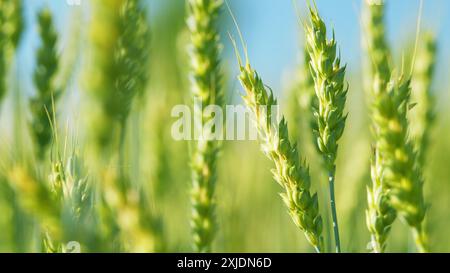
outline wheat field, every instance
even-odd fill
[[[446,18],[450,4],[443,0],[349,0],[283,1],[263,0],[83,0],[79,1],[1,0],[0,10],[0,252],[28,253],[95,252],[354,252],[450,252],[449,226],[450,186],[450,124],[448,74],[450,62],[449,39],[450,20]],[[214,122],[234,115],[210,113],[208,105],[220,109],[238,106],[250,116],[223,130],[226,134],[244,124],[255,131],[256,140],[250,133],[228,139],[215,138],[222,125]],[[176,109],[190,110],[188,139],[173,135],[178,118]]]

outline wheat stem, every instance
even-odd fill
[[[335,240],[335,247],[336,253],[340,253],[341,251],[340,239],[339,232],[338,222],[336,206],[335,201],[335,191],[334,187],[335,179],[335,174],[330,172],[329,177],[329,183],[330,203],[333,224],[333,228]]]
[[[413,227],[412,230],[415,243],[417,248],[420,253],[426,253],[429,251],[428,246],[428,242],[427,235],[422,226],[417,226],[419,227]]]

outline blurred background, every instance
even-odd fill
[[[131,164],[139,161],[140,166],[134,174],[140,182],[152,184],[152,208],[162,217],[166,251],[191,251],[189,190],[190,186],[189,153],[191,143],[174,141],[170,134],[171,124],[176,120],[169,115],[175,104],[191,104],[188,77],[188,57],[186,51],[188,35],[185,25],[185,2],[180,0],[148,0],[149,22],[151,28],[150,77],[144,109],[138,119],[143,129],[138,132],[130,129],[129,135],[140,134],[142,149],[136,149],[130,139],[130,169],[136,168]],[[312,252],[302,233],[293,225],[277,193],[281,191],[270,173],[271,164],[259,150],[258,143],[253,141],[231,141],[225,143],[218,163],[219,171],[217,186],[217,216],[219,227],[213,251],[222,252]],[[318,9],[328,27],[334,29],[343,61],[348,64],[347,77],[350,86],[348,104],[349,117],[344,137],[340,142],[336,184],[338,213],[343,251],[348,252],[367,252],[369,237],[365,222],[366,188],[371,182],[369,175],[369,161],[371,149],[369,122],[363,88],[363,60],[361,20],[362,0],[317,0]],[[24,141],[18,142],[14,131],[26,129],[27,99],[35,93],[32,76],[35,65],[35,53],[40,43],[36,25],[36,13],[46,6],[53,12],[59,37],[58,49],[63,68],[70,72],[60,107],[60,123],[68,126],[71,135],[82,138],[80,114],[84,111],[82,99],[83,84],[84,51],[90,19],[89,0],[81,0],[81,6],[69,5],[67,1],[24,0],[25,30],[9,79],[8,95],[1,107],[0,138],[1,166],[8,166],[7,162],[17,157],[14,151],[31,149],[25,133]],[[251,62],[265,82],[273,89],[292,128],[297,128],[297,120],[292,115],[289,96],[303,58],[303,33],[299,20],[307,20],[305,1],[298,1],[299,19],[291,0],[227,0],[246,41]],[[446,211],[450,204],[450,122],[449,107],[450,23],[450,2],[445,0],[425,0],[421,30],[434,32],[438,42],[438,54],[433,89],[436,99],[436,122],[433,128],[425,173],[426,183],[425,199],[430,204],[426,221],[429,232],[432,252],[450,252],[450,238],[447,233],[450,222],[450,214]],[[409,55],[414,44],[419,7],[419,0],[388,0],[386,18],[388,41],[393,50],[396,62],[400,65],[402,57]],[[17,245],[17,237],[26,236],[16,230],[33,223],[25,219],[33,218],[25,212],[21,217],[20,206],[17,208],[4,196],[0,201],[0,240],[0,251],[37,251],[33,246]],[[224,9],[220,17],[221,38],[224,46],[222,63],[228,102],[240,105],[242,91],[237,80],[238,66],[228,34],[238,36],[228,11]],[[313,186],[320,193],[322,214],[327,215],[329,207],[327,201],[326,180],[308,134],[300,125],[294,136],[300,138],[300,146],[311,167]],[[397,252],[415,251],[407,226],[396,220],[388,245],[388,251]],[[325,230],[325,237],[330,236],[329,230]]]

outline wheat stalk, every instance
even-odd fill
[[[30,102],[30,108],[32,115],[30,123],[31,130],[36,144],[37,153],[39,160],[43,159],[52,140],[52,133],[50,121],[54,114],[53,102],[59,97],[59,93],[54,83],[55,77],[57,73],[59,64],[59,60],[56,47],[57,45],[58,36],[54,27],[53,22],[52,15],[47,8],[38,13],[38,20],[39,32],[42,44],[37,53],[37,63],[34,72],[34,83],[37,90],[37,94]]]
[[[195,101],[202,104],[203,109],[209,105],[222,105],[223,96],[221,90],[220,60],[219,56],[221,47],[217,27],[217,21],[223,0],[189,0],[188,5],[188,15],[187,24],[190,32],[191,84],[191,91]],[[191,200],[193,208],[191,220],[191,224],[194,240],[194,246],[198,252],[209,252],[216,232],[215,211],[215,187],[217,176],[216,163],[221,143],[209,139],[209,135],[214,133],[198,128],[201,139],[197,141],[191,158],[192,180]],[[199,114],[194,118],[203,124],[214,118],[201,111],[195,111]]]
[[[318,102],[318,106],[315,110],[316,124],[316,136],[318,148],[324,159],[326,169],[329,175],[330,200],[334,231],[336,252],[341,252],[340,245],[338,222],[335,203],[334,190],[335,176],[336,168],[335,164],[338,148],[338,142],[344,132],[346,117],[344,110],[347,95],[348,87],[345,87],[344,80],[346,67],[340,65],[340,59],[337,55],[336,48],[336,41],[333,34],[333,40],[327,40],[327,32],[325,24],[319,15],[316,7],[309,7],[311,21],[311,25],[305,24],[305,31],[307,39],[307,47],[310,58],[310,66],[312,75],[314,80],[315,92]]]

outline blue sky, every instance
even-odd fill
[[[228,0],[235,14],[247,42],[251,59],[254,66],[264,78],[267,83],[276,89],[281,87],[283,76],[294,68],[298,59],[300,40],[298,21],[293,7],[292,0]],[[362,0],[317,0],[317,4],[321,14],[329,26],[334,27],[342,55],[342,59],[349,64],[350,71],[359,69],[361,53],[360,46],[360,26],[359,19]],[[69,35],[67,22],[70,17],[70,12],[74,7],[67,4],[66,0],[25,0],[25,9],[28,28],[20,50],[20,59],[27,77],[31,78],[31,73],[34,62],[34,52],[38,44],[35,22],[35,15],[38,9],[48,5],[55,12],[58,29],[64,36]],[[439,63],[440,72],[439,77],[447,78],[448,65],[450,58],[450,1],[444,0],[424,0],[423,21],[422,25],[426,29],[432,29],[438,34],[440,47],[441,63]],[[402,41],[414,34],[419,6],[419,0],[387,0],[387,24],[389,41],[393,47],[400,48]],[[182,1],[180,0],[147,0],[151,5],[156,6],[167,1]],[[235,60],[227,49],[227,63],[235,64]],[[301,11],[305,12],[305,1],[299,0],[298,5]],[[82,5],[93,0],[81,0]],[[223,16],[229,16],[227,11]],[[229,31],[235,33],[234,28]]]
[[[300,43],[298,22],[291,0],[248,0],[242,1],[229,1],[234,4],[233,8],[249,47],[249,53],[254,65],[269,84],[274,87],[280,87],[283,74],[294,69],[297,60]],[[359,69],[361,57],[361,39],[360,24],[361,0],[316,0],[319,10],[326,23],[330,26],[334,27],[342,55],[342,59],[349,64],[349,71]],[[388,32],[388,38],[391,45],[399,51],[403,40],[415,34],[420,0],[388,0],[386,20]],[[439,39],[441,59],[445,61],[439,64],[441,73],[448,71],[448,66],[450,54],[450,1],[444,0],[424,0],[422,25],[424,29],[430,29],[437,32]],[[305,1],[301,0],[297,4],[301,11],[305,13]]]

